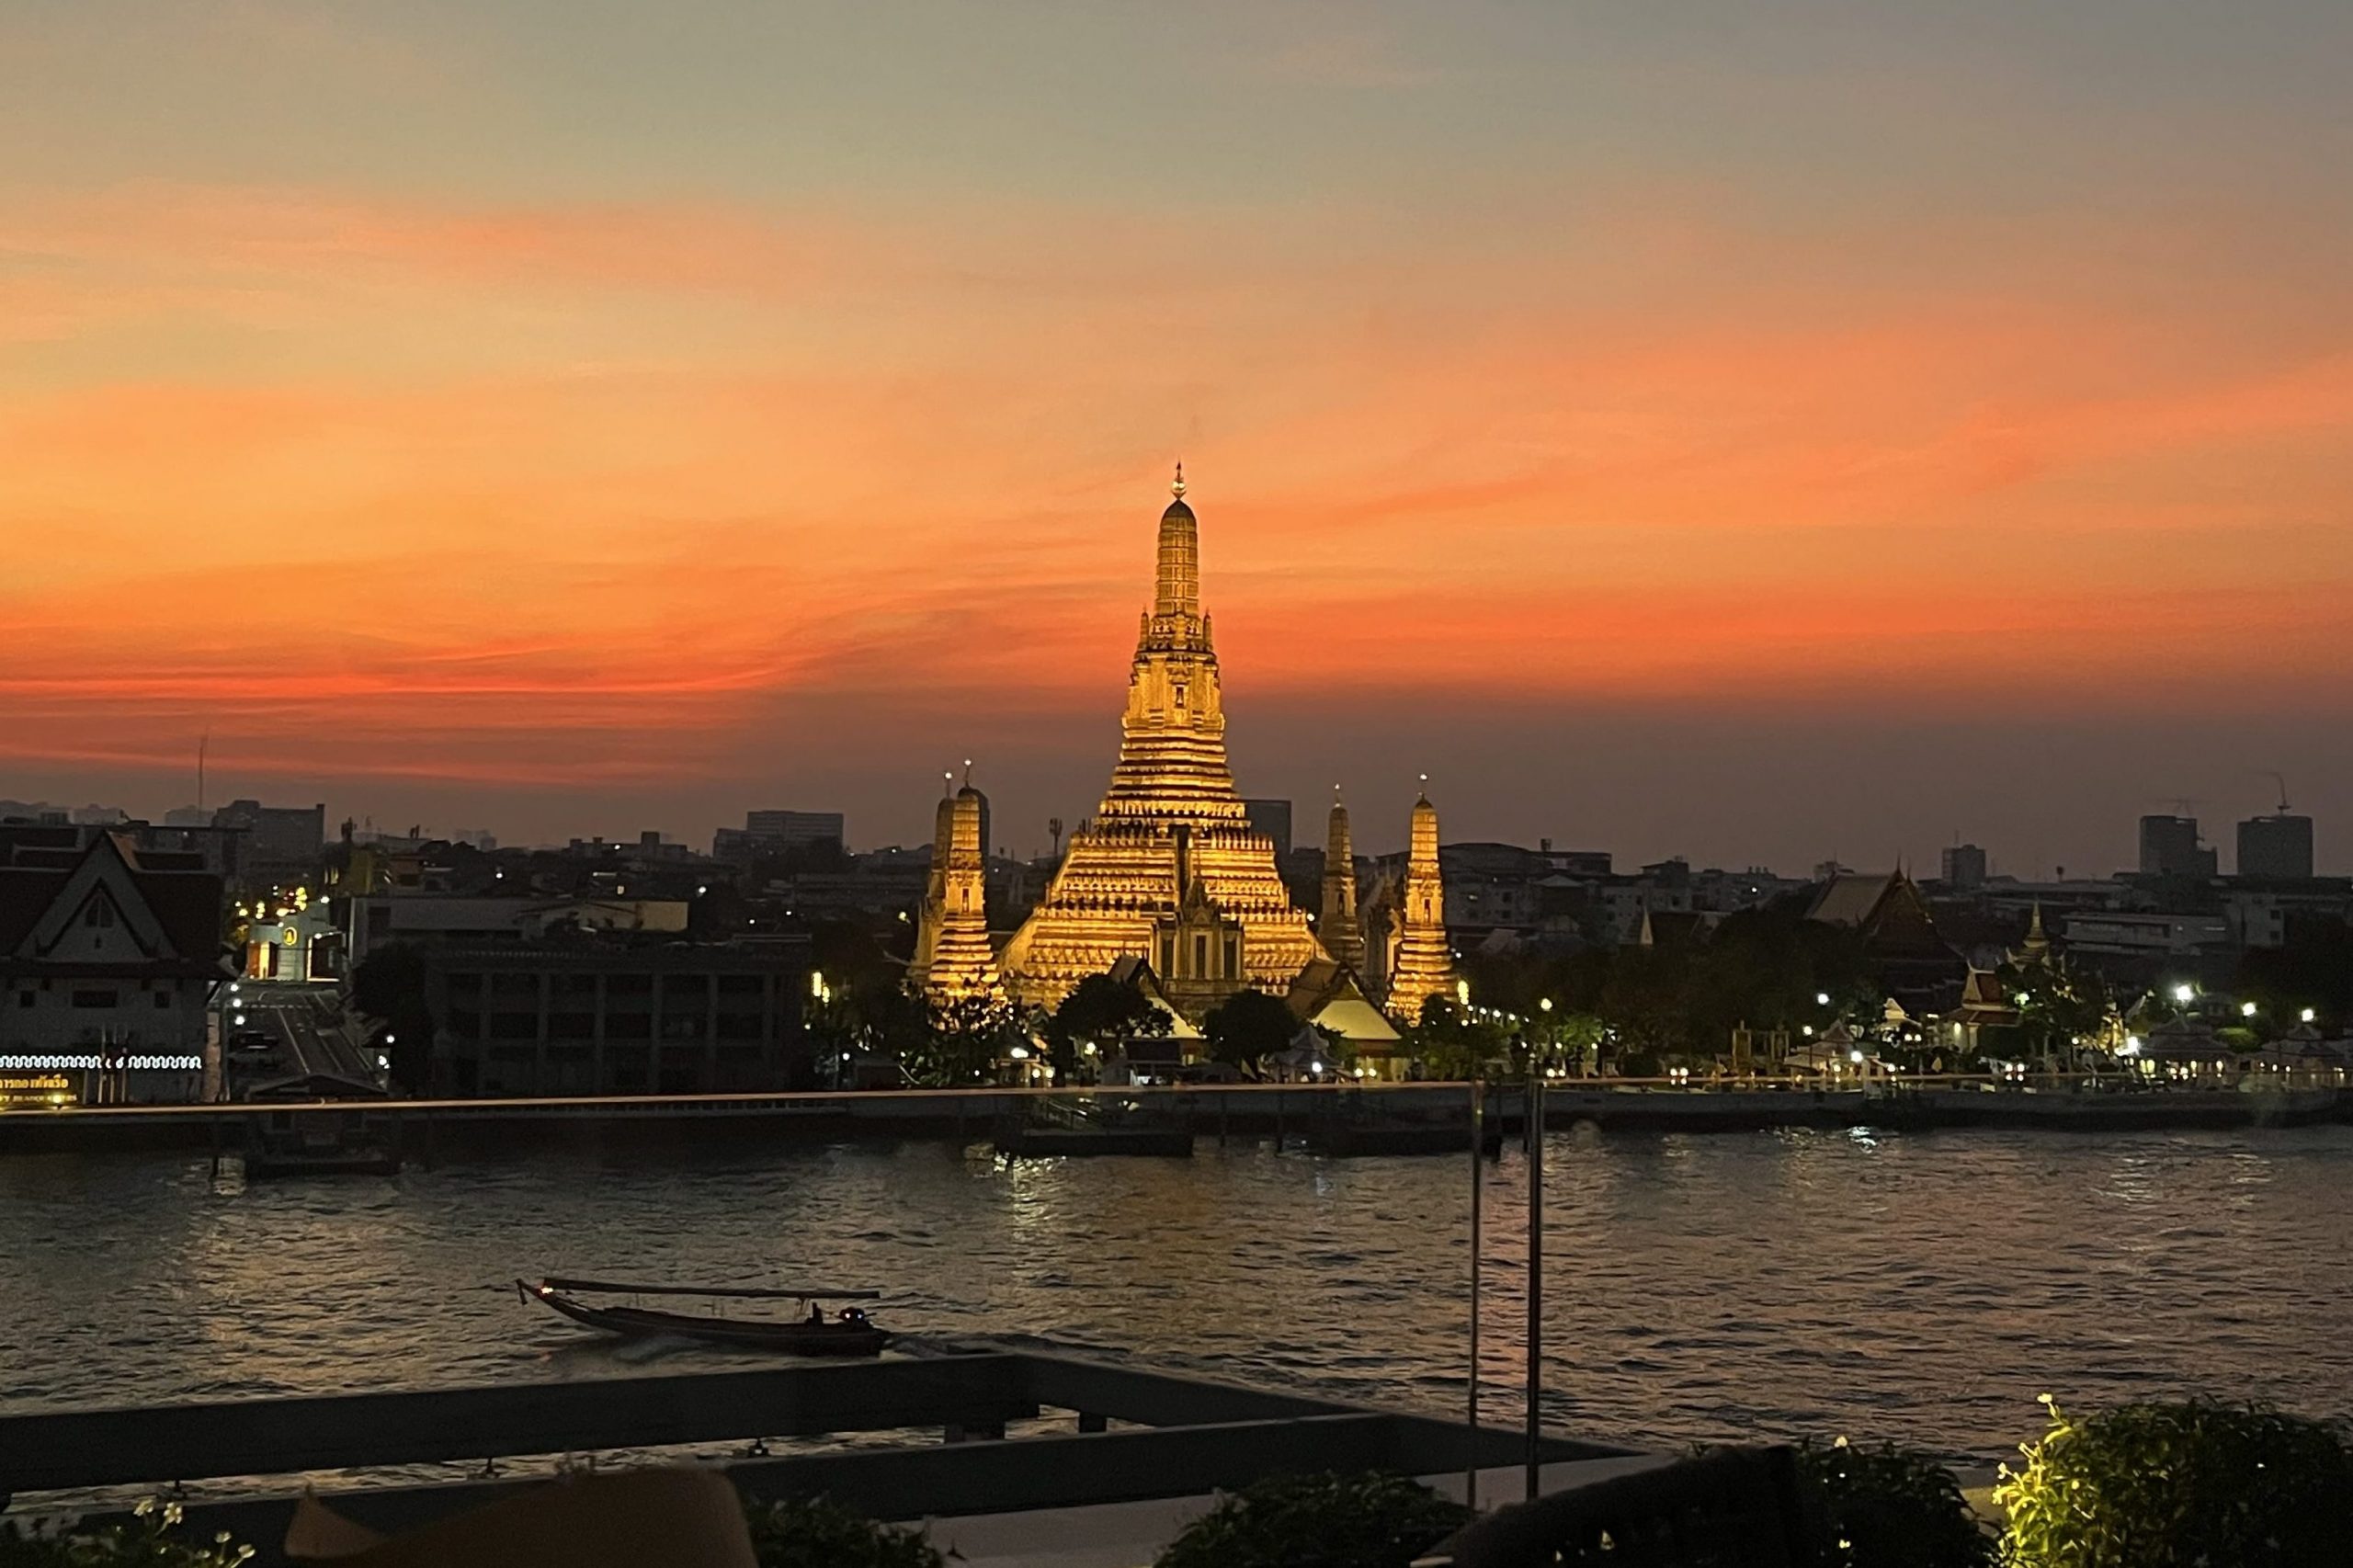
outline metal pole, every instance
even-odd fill
[[[1533,1502],[1539,1494],[1542,1330],[1543,1150],[1544,1083],[1540,1072],[1531,1069],[1527,1092],[1527,1112],[1531,1129],[1529,1145],[1527,1328],[1526,1357],[1526,1500]]]
[[[1472,1180],[1470,1211],[1470,1357],[1468,1380],[1465,1476],[1465,1506],[1477,1508],[1477,1472],[1479,1453],[1480,1334],[1482,1221],[1483,1084],[1474,1077],[1471,1085],[1470,1124],[1470,1172]]]

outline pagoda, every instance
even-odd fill
[[[1318,936],[1332,957],[1352,971],[1362,969],[1366,946],[1360,922],[1358,883],[1348,813],[1336,784],[1327,826],[1327,841],[1322,883],[1322,910],[1317,928]]]
[[[1273,840],[1250,829],[1228,765],[1219,672],[1210,619],[1199,605],[1198,527],[1179,465],[1159,527],[1154,605],[1142,617],[1122,722],[1120,755],[1096,818],[1078,826],[1040,903],[1004,950],[1006,987],[1018,1003],[1051,1007],[1085,978],[1105,972],[1123,959],[1144,958],[1170,1003],[1193,1020],[1245,986],[1282,995],[1310,961],[1324,957],[1305,913],[1294,907],[1276,868]]]
[[[909,981],[935,1008],[974,998],[995,1000],[1004,994],[985,917],[985,861],[983,850],[982,795],[971,785],[969,772],[962,789],[941,799],[937,812],[932,859]]]
[[[1425,1003],[1431,997],[1453,993],[1456,983],[1450,940],[1445,926],[1438,814],[1424,790],[1412,810],[1409,850],[1399,905],[1392,956],[1387,969],[1386,1010],[1407,1024],[1418,1023]]]

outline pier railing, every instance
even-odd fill
[[[825,1494],[882,1518],[995,1513],[1206,1494],[1277,1472],[1368,1468],[1426,1474],[1518,1461],[1522,1435],[1304,1395],[1059,1356],[979,1349],[930,1357],[788,1366],[751,1371],[30,1414],[0,1417],[0,1506],[51,1507],[58,1495],[130,1485],[183,1494],[192,1530],[226,1529],[266,1549],[282,1538],[291,1502],[278,1477],[430,1464],[463,1466],[446,1482],[324,1483],[336,1512],[377,1529],[402,1529],[475,1506],[527,1479],[520,1471],[493,1481],[495,1461],[730,1445],[722,1467],[747,1498]],[[769,1441],[900,1432],[900,1443],[771,1452]],[[1547,1437],[1540,1456],[1548,1463],[1618,1456],[1625,1449]],[[1014,1423],[1039,1424],[1003,1442]]]

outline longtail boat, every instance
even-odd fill
[[[709,1287],[639,1284],[550,1277],[534,1285],[516,1279],[519,1298],[539,1301],[568,1319],[607,1333],[635,1338],[675,1335],[719,1346],[817,1356],[874,1356],[893,1337],[871,1323],[862,1310],[852,1306],[827,1316],[824,1302],[875,1300],[881,1294],[874,1290]],[[594,1294],[642,1296],[692,1296],[713,1300],[790,1300],[807,1304],[808,1316],[789,1319],[733,1318],[710,1313],[677,1312],[634,1305],[596,1306],[574,1298]]]

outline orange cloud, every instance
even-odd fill
[[[945,715],[1090,716],[1117,699],[1166,458],[1187,457],[1204,523],[1209,596],[1237,689],[1413,702],[1481,690],[1532,700],[1814,706],[1950,703],[1980,712],[2226,699],[2259,674],[2343,707],[2353,390],[2349,301],[2317,293],[2302,316],[2212,287],[2231,261],[2227,232],[2142,298],[2105,301],[2017,234],[1952,259],[1907,292],[1823,244],[1643,208],[1409,244],[1371,213],[790,212],[709,204],[452,208],[297,191],[141,186],[0,212],[0,248],[40,259],[0,278],[32,326],[0,367],[0,525],[14,550],[0,588],[0,759],[55,766],[177,758],[210,726],[275,766],[500,785],[724,772],[779,702],[834,715],[813,744],[848,750]]]

